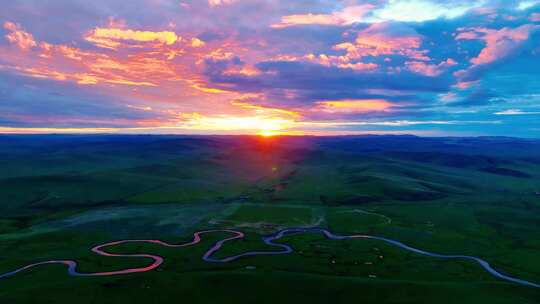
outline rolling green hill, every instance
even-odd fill
[[[481,257],[503,272],[535,282],[540,280],[540,141],[506,138],[422,138],[410,136],[314,137],[270,137],[104,136],[0,136],[0,274],[30,263],[59,258],[79,260],[81,271],[98,271],[145,265],[145,260],[98,257],[89,250],[93,245],[123,238],[153,238],[173,241],[188,240],[195,230],[231,228],[246,232],[246,239],[228,244],[220,254],[234,254],[250,249],[267,249],[260,236],[291,226],[320,226],[343,234],[362,233],[392,238],[416,247],[444,254],[467,254]],[[361,301],[365,303],[538,303],[540,291],[495,279],[477,265],[469,262],[439,260],[414,254],[372,240],[332,242],[315,235],[287,236],[287,240],[295,249],[295,253],[287,256],[250,257],[229,264],[219,265],[204,263],[200,257],[220,235],[211,235],[194,248],[170,249],[147,245],[123,245],[118,252],[154,252],[166,258],[165,264],[156,271],[117,277],[87,278],[70,278],[61,266],[44,266],[0,282],[0,298],[7,303],[40,303],[40,299],[55,299],[47,303],[113,303],[121,298],[137,304],[174,299],[196,303],[221,302],[291,303],[306,302],[317,303]],[[271,292],[271,297],[259,298]]]

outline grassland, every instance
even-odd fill
[[[156,238],[176,242],[189,240],[194,231],[204,229],[234,228],[246,232],[246,240],[230,242],[218,255],[223,256],[255,249],[268,249],[260,237],[284,227],[318,225],[343,234],[364,233],[392,238],[423,249],[446,254],[467,254],[481,257],[503,272],[540,283],[540,141],[504,138],[434,138],[398,137],[289,138],[140,136],[2,136],[0,143],[0,273],[37,261],[65,258],[80,261],[80,271],[92,272],[148,265],[146,260],[99,257],[88,250],[95,244],[126,238]],[[201,256],[211,244],[223,236],[218,233],[207,237],[197,247],[169,249],[153,245],[123,245],[113,249],[120,253],[151,252],[165,257],[166,263],[156,271],[117,277],[93,278],[72,278],[61,265],[44,266],[0,282],[1,303],[149,303],[166,303],[173,299],[195,303],[299,303],[349,303],[353,301],[368,303],[540,303],[540,291],[497,280],[475,264],[461,261],[445,261],[416,255],[376,241],[356,240],[338,242],[327,240],[319,235],[292,235],[283,240],[295,247],[295,254],[247,258],[230,264],[216,265],[203,262]]]

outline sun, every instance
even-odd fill
[[[270,137],[278,135],[278,133],[274,131],[268,130],[261,130],[259,133],[260,136],[265,137]]]

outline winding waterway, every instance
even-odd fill
[[[129,243],[145,243],[156,244],[167,247],[174,248],[188,247],[198,244],[201,240],[201,235],[212,233],[223,232],[231,234],[231,236],[220,240],[213,244],[205,253],[202,258],[205,261],[211,263],[227,263],[235,261],[242,258],[261,255],[272,255],[289,254],[295,251],[290,245],[283,243],[275,242],[288,235],[306,233],[318,233],[324,235],[327,239],[334,240],[342,240],[367,239],[381,241],[386,243],[414,253],[430,257],[442,259],[448,259],[469,260],[477,263],[490,274],[495,278],[521,285],[536,288],[540,288],[540,284],[535,283],[507,275],[500,272],[495,269],[486,261],[478,257],[463,255],[447,255],[430,252],[415,248],[398,241],[382,237],[361,234],[353,235],[338,235],[324,228],[288,228],[279,231],[273,234],[262,237],[262,241],[269,246],[276,247],[276,250],[269,250],[249,251],[236,255],[220,258],[213,257],[222,247],[226,242],[244,238],[244,233],[239,231],[226,229],[222,230],[209,230],[196,232],[192,241],[187,243],[177,244],[172,244],[159,240],[122,240],[98,245],[92,248],[92,252],[105,257],[144,258],[151,259],[153,262],[148,266],[136,268],[130,268],[119,270],[106,272],[86,273],[81,273],[77,271],[77,262],[73,260],[51,260],[27,265],[10,272],[0,274],[0,279],[6,279],[14,276],[17,274],[38,266],[50,264],[62,264],[67,266],[69,275],[83,277],[108,276],[147,272],[156,269],[164,262],[164,258],[158,255],[146,254],[115,254],[105,251],[106,247],[111,247]]]

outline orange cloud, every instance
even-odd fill
[[[329,113],[364,113],[369,112],[384,111],[390,109],[393,105],[393,104],[383,99],[357,99],[353,100],[324,101],[318,102],[317,110]]]
[[[83,49],[74,44],[56,44],[44,41],[36,41],[29,32],[19,37],[31,37],[32,43],[21,46],[18,38],[13,43],[0,45],[1,58],[0,69],[16,74],[43,79],[74,83],[84,87],[96,86],[95,90],[107,95],[119,96],[119,100],[136,100],[130,108],[141,111],[151,112],[160,117],[154,121],[140,119],[141,127],[157,127],[166,126],[179,127],[190,130],[203,130],[205,125],[210,129],[225,126],[232,131],[252,132],[246,128],[253,128],[257,134],[261,130],[256,123],[267,129],[277,129],[300,116],[293,111],[241,103],[231,104],[230,99],[238,96],[224,84],[215,87],[204,75],[204,63],[206,59],[226,60],[248,54],[250,50],[241,48],[240,43],[231,38],[225,41],[211,41],[207,43],[197,38],[182,40],[178,37],[175,43],[169,39],[143,34],[147,32],[118,29],[112,32],[102,32],[94,30],[88,35],[81,38],[94,38],[115,47],[115,51],[99,48]],[[234,66],[224,72],[247,76],[262,73],[251,64],[240,66]],[[208,113],[201,117],[179,117],[178,113],[192,109],[194,104],[201,113]],[[223,116],[205,116],[209,113],[230,113],[235,115]],[[7,27],[21,32],[21,27],[10,22]],[[249,61],[257,62],[260,58],[246,56]],[[144,108],[137,108],[137,104],[145,104]],[[125,125],[139,123],[131,121]],[[172,111],[167,113],[166,108]]]
[[[61,72],[45,67],[30,67],[12,66],[0,65],[0,70],[10,70],[22,75],[24,75],[36,78],[51,79],[59,81],[71,81],[83,85],[94,85],[100,83],[118,84],[132,86],[156,86],[156,84],[146,81],[137,81],[126,79],[120,76],[114,75],[102,76],[98,76],[94,74],[86,73]]]
[[[251,109],[256,110],[256,112],[261,114],[266,113],[271,113],[282,114],[296,118],[300,118],[301,114],[297,112],[289,110],[282,109],[255,105],[249,103],[236,100],[231,102],[232,105],[241,107],[247,109]]]
[[[191,83],[190,87],[197,90],[201,92],[212,94],[220,94],[231,93],[231,91],[226,90],[222,89],[214,88],[206,86],[202,81],[191,81]]]
[[[112,28],[98,28],[100,27],[94,29],[91,33],[86,36],[86,40],[95,44],[100,47],[107,48],[116,48],[121,44],[119,41],[153,42],[156,42],[167,45],[171,45],[183,39],[174,32],[166,31],[157,32],[149,31],[140,31],[128,29]]]
[[[91,50],[86,51],[73,46],[36,41],[31,34],[23,31],[20,26],[12,22],[6,22],[3,26],[11,32],[7,36],[12,46],[0,46],[0,50],[6,63],[0,69],[13,71],[19,74],[39,78],[46,78],[61,81],[70,81],[83,85],[95,85],[101,83],[116,85],[139,86],[156,86],[165,82],[171,82],[186,81],[195,76],[189,65],[171,64],[171,60],[184,54],[183,50],[173,43],[182,39],[172,32],[150,32],[114,29],[110,31],[94,30],[92,37],[103,40],[111,46],[119,46],[123,40],[129,40],[137,42],[155,42],[147,47],[133,48],[110,54]],[[27,52],[20,52],[21,48]],[[196,61],[191,57],[191,62]]]
[[[201,47],[205,46],[205,42],[203,40],[196,38],[192,38],[191,41],[191,46],[195,48]]]

